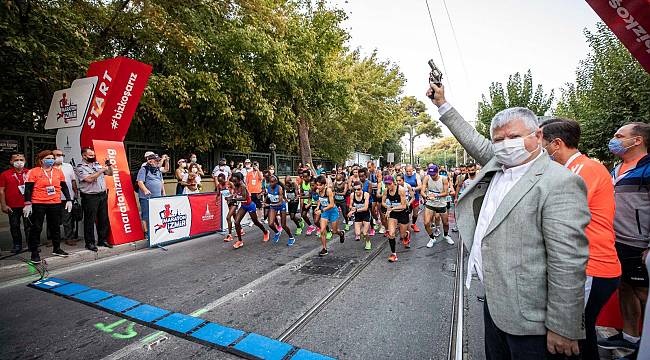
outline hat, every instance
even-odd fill
[[[249,159],[245,159],[244,163],[251,163],[251,160]]]
[[[220,161],[220,162],[224,162],[225,164],[226,160],[225,158],[221,158]]]
[[[439,170],[437,165],[430,165],[427,170],[427,174],[430,175],[434,175],[438,173],[438,169]]]
[[[151,151],[147,151],[146,153],[145,151],[144,157],[147,158],[153,155],[157,155],[155,153]]]
[[[383,178],[384,183],[387,184],[392,184],[394,181],[393,176],[389,175]]]
[[[179,164],[183,162],[185,162],[186,164],[187,160],[185,159],[179,159],[177,162],[177,164]]]

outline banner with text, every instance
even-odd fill
[[[587,0],[587,2],[598,15],[607,25],[626,47],[648,73],[650,73],[650,0]]]
[[[113,176],[104,176],[108,192],[108,205],[109,217],[111,229],[109,238],[109,242],[114,245],[136,241],[144,238],[143,232],[136,200],[127,159],[125,148],[121,141],[114,141],[94,140],[93,143],[97,161],[103,164],[108,160],[111,164],[113,169]]]
[[[100,140],[123,141],[125,137],[138,104],[152,70],[152,66],[124,57],[119,57],[91,63],[87,73],[88,77],[95,76],[99,79],[90,103],[90,108],[86,117],[81,134],[81,147],[90,146],[93,140]]]
[[[224,202],[219,193],[200,193],[202,194],[179,195],[150,198],[148,202],[149,208],[148,225],[149,229],[149,246],[151,247],[179,241],[222,230],[225,221]]]

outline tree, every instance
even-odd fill
[[[541,84],[538,84],[534,90],[533,85],[532,74],[530,70],[522,76],[519,72],[509,76],[505,91],[501,82],[493,82],[489,88],[489,101],[483,93],[482,97],[482,101],[479,102],[477,115],[478,121],[476,127],[479,132],[487,138],[490,138],[490,126],[492,118],[500,111],[512,107],[525,107],[531,110],[538,116],[543,116],[550,108],[554,97],[553,90],[548,94],[545,93]]]
[[[591,50],[586,59],[582,60],[576,72],[576,82],[568,85],[563,89],[561,99],[555,111],[555,115],[576,119],[581,125],[580,150],[586,154],[604,161],[611,161],[615,159],[608,149],[607,144],[619,127],[631,121],[650,122],[650,75],[645,71],[613,33],[602,23],[598,23],[595,32],[585,31],[585,35]]]
[[[441,135],[442,131],[438,123],[432,120],[428,113],[426,113],[426,105],[412,96],[405,96],[401,102],[401,107],[404,115],[403,122],[402,133],[407,135],[409,139],[410,163],[415,163],[414,151],[413,149],[415,139],[420,136],[425,135],[432,139],[439,137]]]
[[[464,150],[460,143],[452,136],[446,137],[436,142],[429,147],[423,150],[418,154],[421,163],[431,163],[450,166],[451,167],[457,166],[462,160],[463,152]],[[458,163],[457,160],[457,155],[458,157]]]

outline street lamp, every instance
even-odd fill
[[[277,173],[278,171],[278,170],[276,162],[276,154],[275,152],[276,148],[276,144],[270,142],[269,149],[272,153],[272,163]]]

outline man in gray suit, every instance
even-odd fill
[[[582,179],[550,159],[541,146],[542,136],[535,114],[527,108],[511,108],[498,113],[492,121],[490,130],[492,142],[483,137],[445,100],[443,87],[432,86],[427,94],[438,108],[443,122],[472,157],[484,167],[459,199],[456,210],[460,234],[465,245],[470,251],[466,286],[469,287],[472,274],[476,274],[485,286],[486,300],[484,305],[486,359],[551,359],[556,354],[570,355],[579,353],[578,340],[585,337],[583,310],[585,305],[584,300],[585,268],[588,257],[588,243],[584,230],[590,220],[585,185]]]

